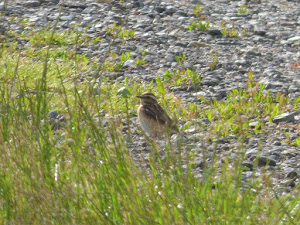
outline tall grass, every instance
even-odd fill
[[[150,88],[157,93],[157,87],[147,87],[127,80],[122,83],[104,78],[103,74],[105,61],[98,65],[94,77],[80,81],[80,77],[85,72],[95,67],[95,62],[82,55],[64,53],[64,59],[56,52],[64,52],[65,48],[56,48],[51,41],[57,32],[54,28],[49,38],[35,49],[19,50],[14,43],[5,43],[1,44],[0,67],[0,153],[0,217],[3,224],[297,224],[300,218],[299,196],[289,195],[282,197],[273,192],[269,178],[260,177],[251,179],[246,182],[243,181],[244,168],[242,162],[246,146],[241,142],[240,153],[235,162],[226,161],[219,163],[217,145],[213,152],[212,161],[201,169],[201,178],[198,177],[199,169],[193,160],[198,151],[205,154],[209,150],[194,144],[186,146],[181,142],[175,144],[168,139],[164,145],[165,151],[161,154],[162,144],[145,141],[152,154],[146,154],[136,142],[136,136],[143,136],[136,127],[134,118],[137,104],[136,94]],[[48,113],[55,109],[63,114],[66,122],[61,124],[59,129],[54,128],[53,121],[48,117]],[[228,131],[242,136],[244,127],[232,127],[225,132],[211,131],[212,136],[216,134],[226,136]],[[131,94],[125,98],[118,95],[117,90],[125,86]],[[191,113],[206,115],[209,109],[201,110],[197,107],[190,107]],[[223,106],[221,101],[210,106],[215,108]],[[134,156],[134,149],[140,153],[141,157]],[[79,33],[73,44],[78,45]],[[32,57],[32,53],[38,53],[39,58]],[[44,50],[41,45],[48,46]],[[225,109],[223,114],[229,114]]]

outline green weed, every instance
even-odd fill
[[[142,52],[141,50],[142,53],[142,57],[137,59],[136,60],[136,66],[142,66],[148,63],[146,59],[145,61],[145,55],[147,54],[147,50],[145,48]]]
[[[189,26],[188,24],[188,29],[191,31],[198,29],[203,30],[207,30],[209,28],[210,24],[209,22],[201,21],[195,22],[197,21],[193,21]]]
[[[189,26],[188,24],[188,29],[191,31],[197,29],[203,30],[207,30],[209,28],[210,24],[210,23],[203,20],[206,16],[204,15],[202,15],[203,8],[200,7],[200,3],[198,2],[196,6],[193,10],[195,17],[196,15],[196,20],[194,20]]]
[[[174,72],[166,71],[166,72],[163,76],[164,80],[170,84],[178,86],[183,85],[185,85],[190,86],[199,84],[201,80],[201,76],[197,71],[196,73],[193,69],[185,68],[185,63],[186,55],[184,54],[180,54],[174,58],[179,65],[179,69],[175,70]]]
[[[217,55],[217,51],[213,52],[215,53],[211,53],[212,58],[212,62],[209,63],[210,70],[212,71],[216,68],[217,62],[218,64],[219,59]]]
[[[241,8],[238,10],[238,14],[244,14],[252,12],[249,10],[247,5],[243,4],[239,7]]]
[[[107,27],[107,34],[113,36],[114,39],[116,39],[118,38],[122,40],[122,44],[125,44],[126,41],[134,36],[135,32],[134,30],[130,30],[124,29],[121,25],[117,25],[115,22],[112,26],[113,27]]]
[[[296,138],[296,140],[295,141],[291,143],[291,145],[296,146],[300,146],[300,138]]]
[[[225,36],[232,37],[236,37],[238,34],[237,30],[236,30],[234,21],[231,22],[231,28],[228,28],[228,25],[226,25],[225,21],[222,21],[221,24],[221,33]]]

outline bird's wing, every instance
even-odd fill
[[[171,125],[172,120],[171,119],[162,107],[158,104],[157,104],[155,105],[154,105],[156,109],[157,115],[156,114],[156,119],[160,122],[165,124],[166,122],[169,125]]]
[[[145,105],[142,107],[145,114],[147,116],[151,119],[155,120],[162,124],[165,124],[167,122],[169,124],[171,120],[169,116],[167,114],[162,108],[161,106],[157,104],[156,105],[150,104],[152,105]]]
[[[161,125],[162,124],[166,125],[171,128],[175,131],[178,132],[178,128],[176,124],[171,119],[161,106],[158,104],[154,104],[156,105],[145,105],[142,107],[145,114],[147,116],[151,119],[158,121]]]

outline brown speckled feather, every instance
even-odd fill
[[[141,99],[141,104],[139,108],[138,109],[138,116],[142,127],[150,136],[155,137],[159,137],[164,133],[166,133],[170,128],[171,133],[175,133],[179,131],[176,125],[171,119],[161,106],[158,103],[155,97],[152,93],[147,92],[138,97]]]
[[[160,105],[156,104],[157,105],[144,105],[143,107],[143,111],[144,111],[146,116],[147,116],[151,119],[158,121],[160,124],[164,124],[167,123],[167,125],[171,125],[171,120],[170,118]]]

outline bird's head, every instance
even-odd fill
[[[153,94],[149,92],[146,92],[141,95],[136,97],[140,98],[141,102],[142,105],[151,104],[157,104],[157,100],[154,94]]]

